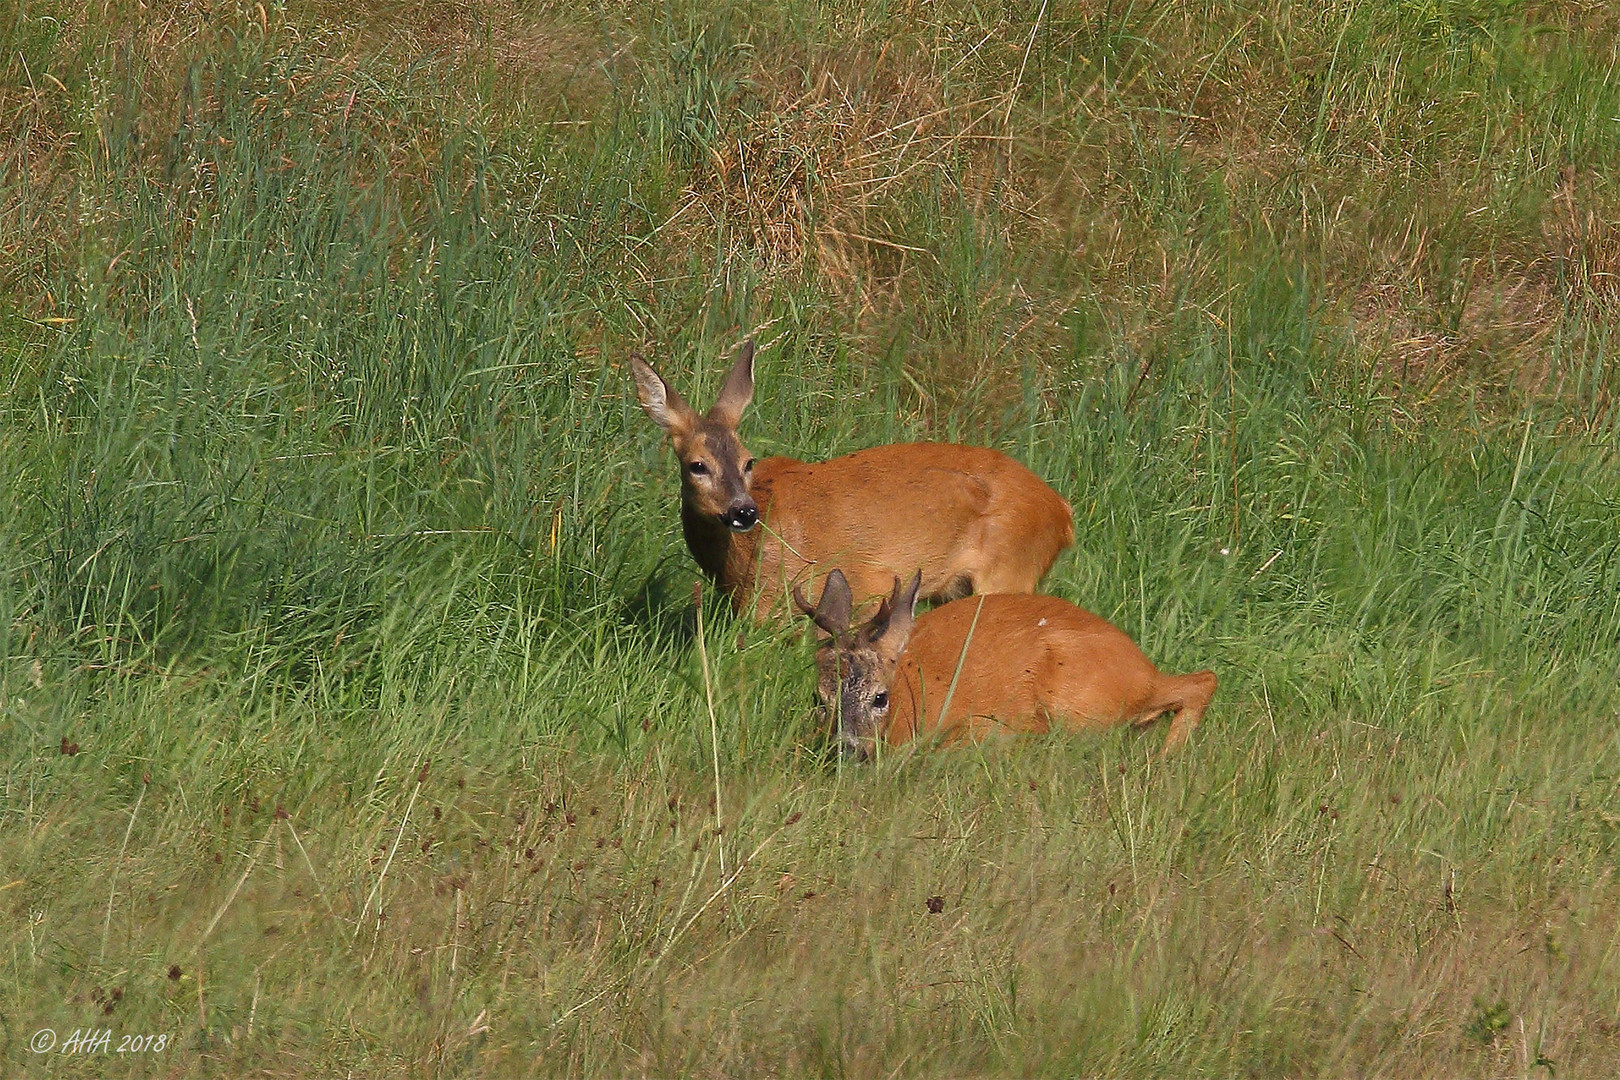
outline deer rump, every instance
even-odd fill
[[[842,569],[857,599],[886,595],[897,576],[921,569],[923,597],[946,601],[975,592],[1031,592],[1074,535],[1069,504],[1024,466],[996,449],[949,444],[913,443],[883,445],[817,464],[776,457],[758,462],[751,485],[765,528],[758,530],[752,559],[737,568],[735,598],[740,608],[752,606],[761,616],[774,608],[788,588],[800,583],[815,586],[835,567]]]

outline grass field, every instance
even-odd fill
[[[1573,1077],[1620,1076],[1620,17],[1598,0],[1093,0],[986,7],[961,3],[172,2],[0,0],[0,882],[0,1076],[903,1075]],[[706,589],[701,619],[718,738],[714,742],[673,467],[623,365],[633,347],[706,404],[737,341],[761,342],[749,448],[815,459],[910,437],[994,444],[1026,462],[1073,503],[1078,537],[1045,586],[1118,622],[1166,670],[1217,669],[1222,688],[1187,753],[1157,762],[1162,731],[1026,741],[840,766],[813,722],[811,647],[797,628],[746,628]],[[118,1053],[126,1037],[159,1035],[162,1048]]]

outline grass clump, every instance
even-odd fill
[[[0,1],[1,451],[8,514],[0,524],[1,1073],[746,1073],[1192,1075],[1606,1075],[1620,1059],[1615,963],[1620,607],[1614,341],[1614,18],[1605,6],[1481,3],[1072,5],[997,14],[951,4],[911,9],[329,4],[144,9]],[[701,401],[745,333],[762,341],[750,448],[814,459],[903,438],[965,439],[1014,452],[1073,502],[1080,539],[1046,584],[1120,624],[1167,670],[1215,666],[1223,687],[1190,753],[1162,765],[1134,734],[998,745],[840,770],[812,725],[809,646],[792,630],[739,625],[712,599],[702,621],[720,725],[712,741],[670,467],[618,364],[633,344]],[[35,1030],[171,1033],[164,1059],[31,1053]]]

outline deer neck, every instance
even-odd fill
[[[703,572],[725,592],[734,593],[746,579],[753,560],[760,526],[742,534],[731,530],[710,515],[693,511],[683,504],[681,515],[684,537],[689,550]]]

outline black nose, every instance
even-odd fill
[[[727,526],[734,531],[746,531],[750,529],[758,522],[758,511],[756,506],[750,504],[731,508],[724,517]]]

